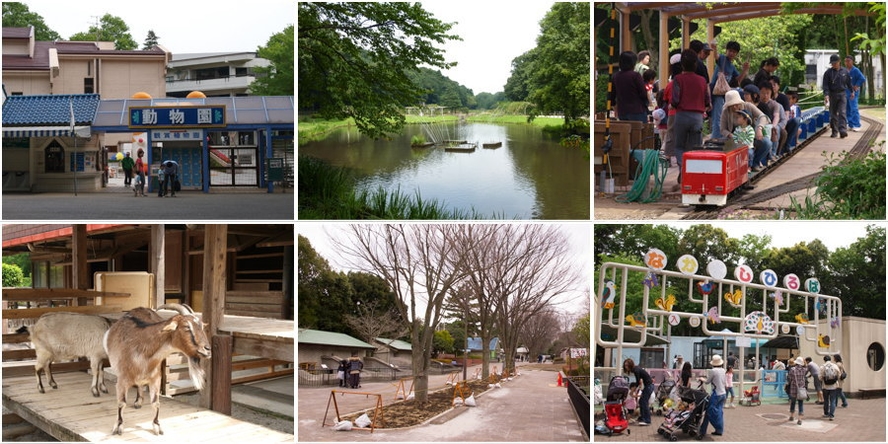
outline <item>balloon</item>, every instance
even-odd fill
[[[124,154],[119,152],[115,155],[115,159],[118,160],[118,161],[123,159],[124,158]]]

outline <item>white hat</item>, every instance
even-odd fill
[[[739,92],[733,89],[725,93],[725,102],[724,107],[728,107],[733,105],[742,104],[745,102],[740,96]]]
[[[674,54],[670,59],[670,64],[672,65],[680,63],[681,59],[681,54]]]
[[[723,366],[724,362],[721,356],[717,354],[714,354],[710,362],[711,366],[716,367]]]
[[[796,365],[804,365],[804,360],[800,357],[796,357],[794,362],[795,362]]]

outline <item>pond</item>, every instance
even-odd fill
[[[336,130],[323,140],[299,146],[299,154],[319,158],[334,166],[348,168],[356,173],[359,188],[373,190],[380,187],[412,196],[418,191],[424,201],[436,199],[448,208],[468,211],[475,210],[485,217],[562,220],[590,218],[590,163],[580,148],[566,148],[550,138],[544,137],[540,128],[532,125],[470,123],[466,124],[407,125],[403,133],[389,140],[374,140],[361,136],[354,127]],[[428,148],[410,148],[411,137],[422,134],[429,140],[429,132],[440,138],[450,138],[479,144],[473,152],[450,152],[439,146]],[[482,143],[503,142],[500,148],[483,148]]]

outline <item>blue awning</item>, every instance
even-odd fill
[[[70,137],[72,133],[70,126],[31,126],[27,127],[17,127],[3,128],[3,138],[46,137]],[[74,132],[77,136],[85,138],[90,137],[91,133],[91,126],[76,126]]]

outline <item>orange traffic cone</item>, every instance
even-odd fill
[[[559,387],[563,387],[563,383],[561,374],[560,372],[558,373],[557,386]]]

